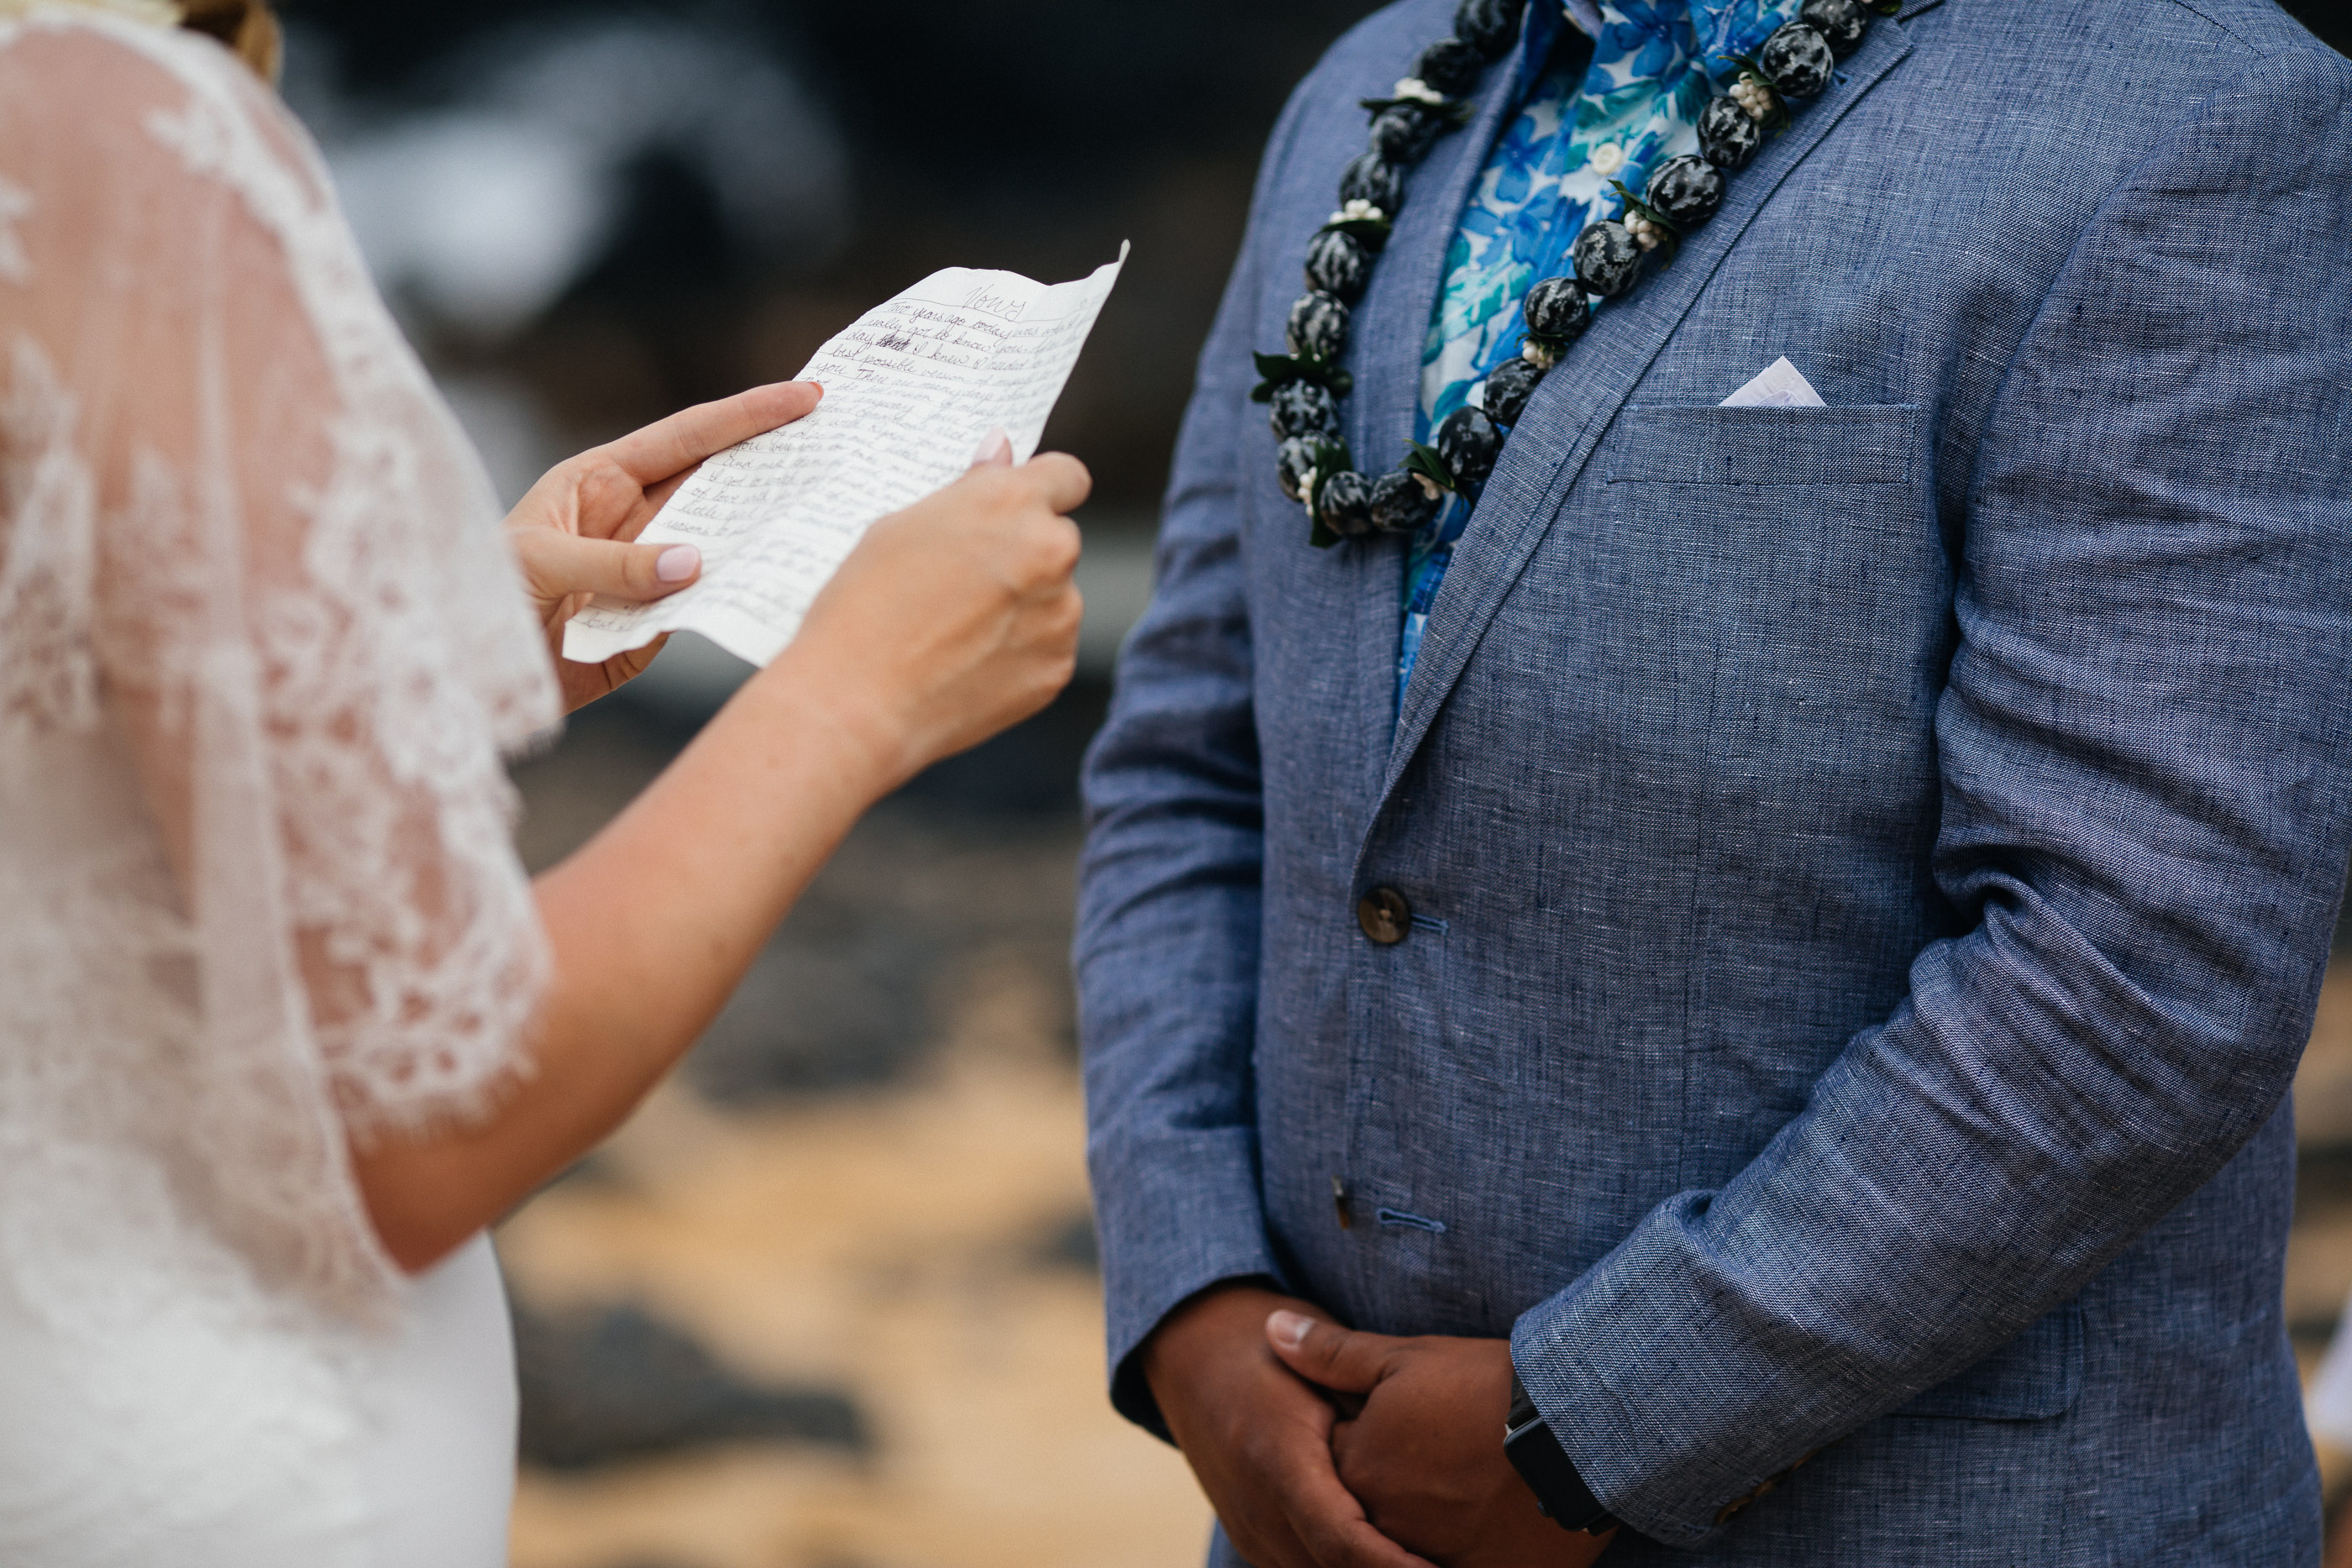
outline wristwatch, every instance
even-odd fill
[[[1566,1530],[1599,1536],[1616,1529],[1619,1523],[1593,1494],[1515,1373],[1512,1384],[1512,1401],[1507,1419],[1504,1445],[1507,1457],[1534,1493],[1541,1511]]]

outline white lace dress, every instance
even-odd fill
[[[546,959],[527,881],[513,854],[501,753],[555,719],[552,674],[501,545],[488,482],[372,290],[309,143],[260,83],[207,40],[85,12],[0,20],[0,1564],[17,1568],[488,1568],[502,1561],[513,1420],[509,1330],[486,1242],[413,1284],[381,1252],[354,1187],[348,1145],[478,1116],[516,1075]]]

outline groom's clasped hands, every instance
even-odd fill
[[[1507,1341],[1444,1337],[1399,1338],[1346,1330],[1318,1306],[1262,1287],[1236,1284],[1202,1296],[1172,1316],[1145,1346],[1141,1364],[1157,1403],[1240,1554],[1258,1568],[1580,1568],[1598,1558],[1607,1540],[1565,1531],[1546,1518],[1503,1452],[1502,1431],[1513,1377]]]

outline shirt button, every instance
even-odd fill
[[[1402,894],[1391,887],[1382,886],[1374,889],[1364,896],[1358,907],[1359,923],[1367,936],[1375,943],[1383,946],[1393,946],[1403,942],[1409,933],[1412,915],[1411,906]]]

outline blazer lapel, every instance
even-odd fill
[[[1471,123],[1441,140],[1409,176],[1403,209],[1353,319],[1351,363],[1358,378],[1354,393],[1344,402],[1346,434],[1360,468],[1374,475],[1399,465],[1413,431],[1423,344],[1452,239],[1473,182],[1478,177],[1503,118],[1517,103],[1529,66],[1524,49],[1487,73]],[[1338,550],[1350,579],[1348,635],[1353,677],[1348,686],[1356,732],[1366,737],[1357,800],[1376,804],[1397,716],[1396,676],[1402,616],[1404,540],[1372,539]],[[1399,77],[1412,68],[1407,57],[1395,65]],[[1383,79],[1370,93],[1385,93],[1390,84]]]
[[[1788,175],[1913,46],[1896,21],[1874,24],[1862,48],[1842,65],[1838,80],[1733,180],[1723,210],[1681,250],[1671,267],[1653,273],[1634,295],[1602,308],[1590,331],[1544,381],[1534,406],[1549,416],[1528,424],[1508,444],[1456,551],[1433,614],[1402,707],[1370,822],[1384,805],[1501,602],[1546,535],[1600,438],[1736,242]],[[1423,258],[1416,246],[1412,271],[1424,321],[1436,294],[1443,246]],[[1455,214],[1469,183],[1466,178],[1449,183]],[[1381,418],[1391,417],[1386,377],[1379,384]],[[1410,357],[1416,382],[1420,361],[1417,341]],[[1410,434],[1411,403],[1407,402],[1402,429]],[[1384,344],[1389,358],[1404,351]]]

